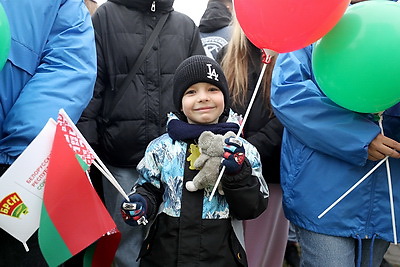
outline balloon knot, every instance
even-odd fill
[[[265,64],[269,64],[274,56],[278,54],[278,53],[272,50],[268,49],[261,49],[262,53],[262,62]]]
[[[262,62],[265,64],[269,64],[271,61],[273,56],[271,55],[267,55],[263,49],[262,52]]]

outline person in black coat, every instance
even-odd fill
[[[283,195],[280,186],[280,154],[283,131],[283,126],[273,113],[270,101],[270,88],[272,73],[275,61],[275,56],[267,67],[243,131],[243,137],[256,147],[260,154],[264,178],[270,189],[269,207],[258,219],[245,222],[245,236],[248,253],[249,266],[282,266],[288,233],[288,222],[284,217],[281,200]],[[229,85],[232,109],[239,114],[245,115],[263,66],[262,50],[253,45],[245,35],[236,18],[234,18],[232,36],[230,42],[217,54],[217,59],[221,64]]]
[[[174,109],[172,103],[172,79],[177,66],[185,59],[193,55],[205,54],[197,26],[188,16],[173,10],[174,0],[110,0],[98,7],[92,18],[95,31],[97,53],[98,73],[92,100],[84,111],[79,122],[78,127],[87,140],[126,192],[130,192],[131,188],[138,176],[136,167],[150,141],[164,133],[166,129],[166,114]],[[114,267],[134,266],[143,238],[144,231],[140,231],[127,227],[121,218],[119,206],[121,197],[116,189],[103,176],[103,187],[105,204],[123,236],[114,261]],[[169,16],[144,61],[141,65],[118,103],[113,102],[130,70],[136,61],[159,20],[165,13]]]

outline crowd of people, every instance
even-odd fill
[[[313,44],[299,50],[274,56],[267,62],[265,53],[247,38],[236,18],[231,0],[210,0],[198,27],[189,16],[173,10],[174,0],[110,0],[99,6],[95,0],[74,0],[12,1],[0,0],[9,20],[11,35],[10,53],[0,75],[0,174],[4,173],[35,137],[50,117],[56,118],[60,108],[65,109],[84,136],[128,195],[128,202],[101,173],[92,168],[90,175],[95,188],[122,235],[113,263],[114,267],[137,266],[281,266],[285,263],[289,267],[350,266],[381,266],[385,254],[394,237],[387,182],[388,168],[383,164],[337,206],[322,217],[317,216],[342,194],[381,161],[386,160],[393,178],[393,192],[399,192],[400,185],[400,103],[377,115],[351,111],[336,104],[325,95],[316,82],[311,63]],[[0,266],[47,266],[39,247],[36,233],[28,240],[29,252],[7,232],[0,230]],[[202,152],[198,144],[207,137],[213,140],[212,147],[220,150],[219,177],[210,177],[202,189],[190,190],[187,185],[200,171],[196,166]],[[82,252],[66,262],[62,266],[83,266]],[[394,204],[399,207],[399,197],[394,193]],[[257,85],[259,89],[253,103],[251,99]]]

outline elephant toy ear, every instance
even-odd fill
[[[206,149],[211,146],[211,141],[213,138],[214,134],[210,131],[204,131],[199,137],[198,144],[200,148]]]
[[[190,192],[194,192],[198,190],[198,187],[197,189],[193,181],[187,181],[185,185],[186,189]]]

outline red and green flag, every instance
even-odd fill
[[[89,256],[85,260],[85,266],[110,266],[113,259],[120,240],[120,234],[114,222],[90,182],[84,171],[88,168],[87,162],[78,151],[72,148],[70,139],[71,133],[60,115],[50,156],[43,199],[43,204],[40,221],[39,232],[39,244],[44,257],[50,266],[58,266],[84,249],[90,246],[87,251]]]

